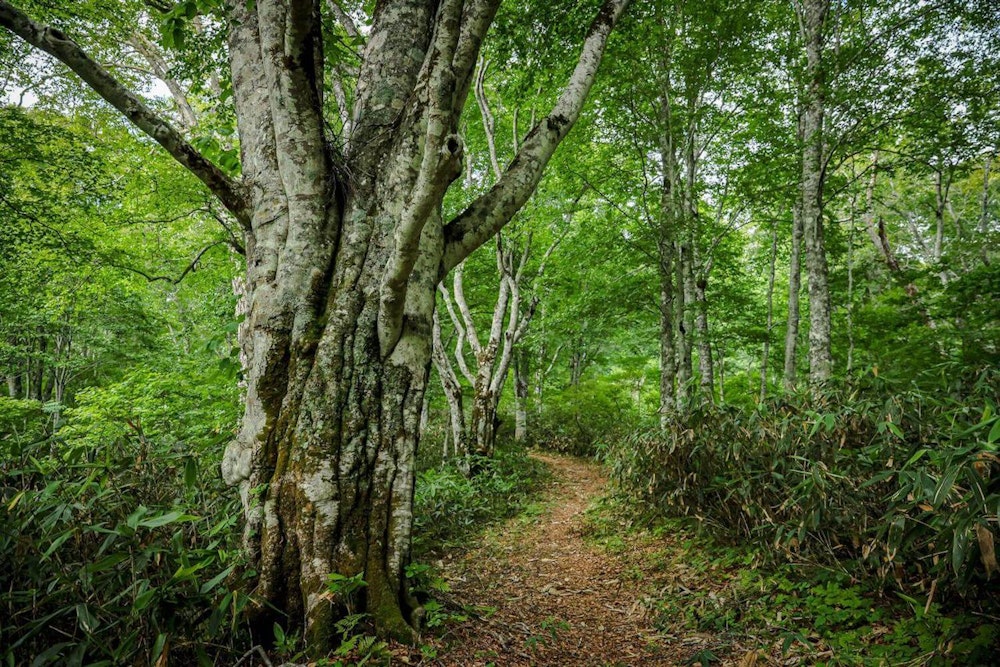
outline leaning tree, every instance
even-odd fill
[[[410,554],[415,454],[421,408],[429,370],[435,289],[446,273],[502,229],[533,192],[551,155],[575,122],[594,79],[609,33],[629,0],[605,0],[585,36],[579,60],[549,113],[532,128],[494,186],[449,221],[442,218],[442,199],[462,168],[463,142],[458,130],[479,52],[501,0],[380,0],[376,2],[358,65],[353,72],[353,107],[340,124],[330,122],[338,107],[324,99],[327,89],[344,98],[324,49],[323,16],[342,8],[329,0],[225,0],[223,14],[243,175],[232,179],[62,30],[39,23],[7,0],[0,0],[0,25],[59,60],[204,183],[241,224],[245,238],[249,306],[241,337],[248,381],[241,427],[224,455],[223,478],[240,489],[245,515],[245,551],[256,576],[256,627],[270,628],[273,620],[303,629],[312,651],[321,652],[335,641],[335,621],[345,613],[343,602],[327,590],[328,575],[361,576],[366,583],[363,603],[381,634],[410,639],[416,604],[405,587],[404,570]]]

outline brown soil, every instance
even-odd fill
[[[469,620],[449,630],[442,640],[439,656],[432,664],[453,667],[538,665],[542,666],[591,666],[674,665],[682,662],[676,648],[660,642],[651,627],[641,597],[641,585],[628,576],[626,563],[607,549],[584,540],[586,508],[605,491],[606,480],[598,465],[560,456],[536,455],[553,469],[554,479],[539,516],[516,518],[486,537],[479,547],[444,563],[444,572],[452,590],[453,602],[476,611]]]

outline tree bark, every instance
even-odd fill
[[[708,319],[707,284],[707,276],[701,276],[695,283],[695,302],[696,306],[695,321],[695,326],[697,334],[699,365],[699,384],[703,400],[709,404],[714,403],[714,370],[712,350]]]
[[[661,427],[666,428],[669,424],[673,414],[677,407],[675,389],[677,378],[677,365],[674,334],[674,322],[673,245],[668,238],[659,241],[660,309],[660,419]]]
[[[526,443],[528,436],[527,411],[529,370],[528,365],[528,355],[520,349],[516,349],[514,353],[514,360],[513,364],[514,376],[515,422],[515,442]]]
[[[829,8],[829,0],[805,0],[801,6],[801,22],[806,55],[807,98],[803,115],[803,156],[801,181],[802,195],[802,210],[810,311],[809,352],[810,384],[814,386],[822,385],[830,378],[832,367],[831,336],[831,308],[824,234],[823,208],[824,170],[824,138],[823,129],[825,109],[823,58],[825,32],[824,27]]]
[[[436,309],[433,316],[432,349],[434,364],[439,376],[449,409],[449,427],[458,465],[465,474],[469,474],[468,451],[468,446],[465,421],[462,388],[460,382],[448,358],[441,338],[441,326]]]
[[[694,299],[694,282],[691,264],[691,249],[688,243],[678,243],[677,247],[675,303],[677,370],[677,410],[683,413],[691,407],[691,396],[693,373]]]
[[[98,93],[200,179],[240,221],[246,233],[248,312],[241,331],[247,386],[242,427],[224,455],[223,479],[239,487],[245,510],[244,546],[250,567],[256,572],[254,631],[267,637],[274,622],[303,630],[311,653],[322,655],[337,641],[335,621],[347,611],[347,601],[326,586],[329,573],[363,577],[366,584],[353,608],[370,612],[380,634],[411,641],[414,604],[405,585],[404,569],[409,559],[415,455],[421,409],[431,356],[435,285],[469,254],[497,234],[531,195],[554,151],[576,121],[595,76],[609,33],[629,0],[606,0],[586,35],[578,63],[549,114],[532,129],[498,183],[447,224],[440,217],[444,194],[461,170],[462,142],[457,133],[482,40],[497,10],[499,0],[423,0],[378,2],[358,74],[351,134],[332,142],[325,119],[321,3],[315,0],[226,1],[229,57],[243,168],[240,183],[229,178],[64,33],[35,22],[5,0],[0,0],[0,25],[64,62]]]
[[[803,233],[803,228],[800,197],[793,206],[791,248],[789,267],[789,287],[784,356],[783,387],[786,392],[790,392],[795,389],[797,380],[797,353],[800,319],[801,267],[801,253]]]
[[[761,403],[765,400],[767,393],[767,383],[771,337],[773,329],[773,301],[776,269],[777,247],[777,226],[775,222],[772,227],[768,282],[768,287],[766,296],[767,312],[765,335],[761,360],[761,378],[759,396]]]

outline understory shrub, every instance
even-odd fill
[[[225,394],[196,388],[206,399],[185,414],[185,398],[167,390],[170,380],[144,371],[140,376],[109,387],[81,392],[79,406],[67,412],[67,424],[54,434],[33,438],[30,430],[0,433],[0,652],[0,665],[40,665],[212,664],[235,661],[241,636],[240,613],[247,601],[238,582],[238,497],[222,483],[218,469],[223,442],[232,435],[217,425],[234,420]]]
[[[464,542],[479,529],[492,520],[513,516],[527,503],[548,475],[548,468],[541,462],[528,456],[523,448],[510,445],[497,446],[493,457],[473,460],[473,467],[477,472],[469,478],[454,464],[448,463],[419,472],[416,480],[414,515],[414,551],[417,557],[433,548],[455,546],[457,541]]]
[[[871,375],[859,386],[831,390],[820,396],[771,398],[750,411],[722,408],[703,408],[666,428],[638,432],[613,447],[609,453],[613,477],[624,495],[641,500],[645,507],[668,515],[693,517],[719,538],[767,545],[773,553],[788,553],[820,561],[853,560],[884,581],[895,581],[902,589],[965,594],[996,576],[995,538],[1000,528],[1000,423],[996,403],[1000,373],[987,369],[971,379],[932,391],[912,383],[904,389]]]
[[[578,456],[591,456],[596,454],[610,443],[621,440],[634,430],[639,419],[637,403],[622,383],[610,382],[603,378],[583,381],[546,397],[545,410],[530,420],[530,439],[545,449]]]

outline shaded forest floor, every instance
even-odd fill
[[[445,557],[441,570],[451,589],[448,602],[470,611],[469,619],[450,628],[441,638],[442,645],[436,664],[449,666],[500,665],[680,665],[690,653],[676,642],[663,640],[653,629],[643,597],[644,584],[632,574],[632,567],[622,551],[632,549],[642,550],[642,545],[621,543],[614,550],[587,537],[592,528],[588,511],[604,493],[607,481],[599,465],[562,456],[535,455],[552,468],[553,480],[543,498],[520,516],[487,533],[477,547],[464,553]]]
[[[464,547],[447,551],[431,568],[436,583],[427,604],[427,631],[418,654],[413,647],[393,646],[391,664],[422,664],[442,667],[571,666],[608,667],[671,665],[754,667],[808,665],[977,665],[996,637],[995,626],[976,616],[941,610],[937,602],[921,602],[913,607],[856,579],[845,567],[824,567],[795,559],[770,565],[752,548],[720,545],[697,535],[678,521],[653,521],[653,528],[640,529],[611,500],[603,467],[591,462],[552,454],[532,454],[551,469],[552,477],[537,499],[514,518],[487,529]]]

